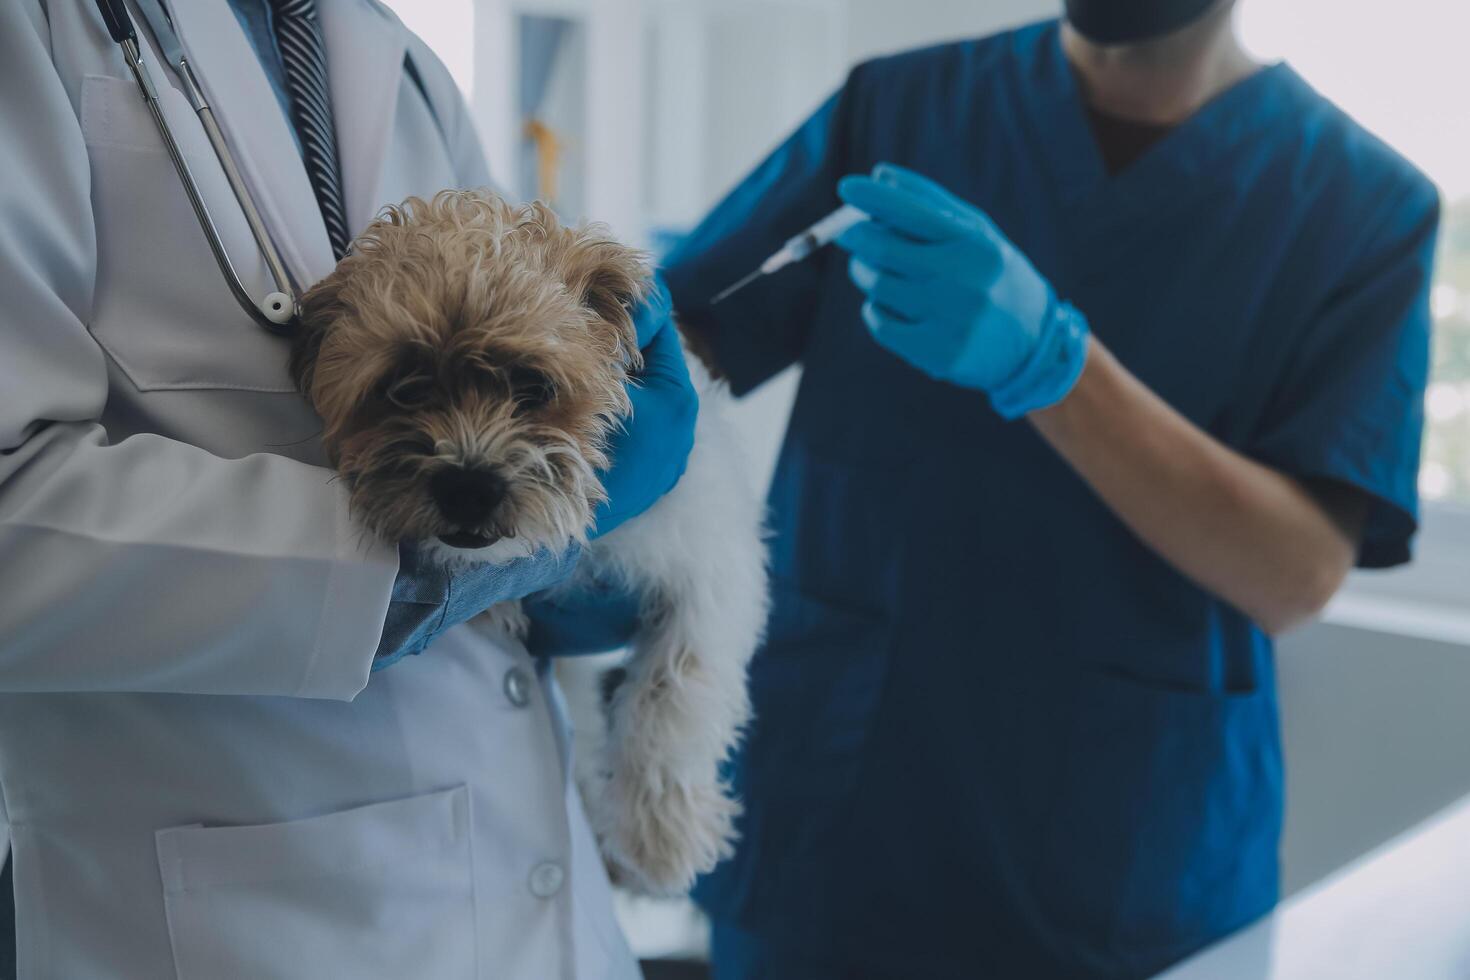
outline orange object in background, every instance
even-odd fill
[[[558,197],[558,180],[564,143],[554,130],[539,119],[527,119],[523,134],[535,144],[537,160],[537,187],[540,198],[554,205]]]

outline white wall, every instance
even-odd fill
[[[982,35],[997,30],[1054,15],[1061,9],[1061,0],[918,0],[914,2],[896,2],[892,0],[849,0],[848,53],[853,63],[879,54],[956,38]]]
[[[847,67],[875,56],[952,39],[980,35],[1056,14],[1061,0],[810,0],[800,3],[759,0],[726,0],[715,37],[705,39],[700,53],[704,61],[697,78],[707,95],[698,118],[685,121],[707,147],[701,174],[701,204],[707,208],[841,83]],[[696,6],[721,7],[721,0],[696,0]]]
[[[1470,793],[1470,646],[1323,623],[1282,640],[1278,664],[1287,783],[1287,821],[1283,851],[1283,887],[1293,893]]]

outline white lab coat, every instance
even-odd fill
[[[369,669],[396,571],[396,550],[367,540],[350,521],[343,490],[321,464],[316,420],[287,377],[285,343],[253,326],[228,293],[118,49],[104,33],[93,0],[2,0],[0,21],[0,830],[9,822],[17,887],[20,971],[23,978],[481,978],[543,980],[635,977],[638,971],[612,916],[609,888],[568,776],[566,729],[556,693],[519,644],[462,626],[423,654],[370,677]],[[389,13],[367,0],[320,0],[350,225],[361,229],[382,203],[488,179],[465,108],[440,62]],[[305,284],[334,266],[316,202],[274,95],[226,0],[173,0],[176,26],[289,266]],[[273,287],[187,100],[170,87],[162,102],[254,296]],[[407,50],[422,73],[444,131],[401,68]],[[511,671],[528,680],[529,701],[508,694]],[[147,45],[155,76],[177,84]]]

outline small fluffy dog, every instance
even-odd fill
[[[350,488],[352,507],[363,524],[386,541],[428,541],[445,563],[506,562],[542,547],[557,551],[586,538],[596,505],[606,496],[596,474],[607,466],[606,439],[631,411],[624,384],[640,359],[631,311],[649,289],[651,271],[644,255],[617,242],[601,226],[565,227],[541,204],[513,206],[491,193],[448,191],[385,209],[333,272],[303,297],[303,328],[292,351],[292,375],[324,421],[323,448]],[[748,486],[724,410],[730,395],[689,358],[701,399],[695,446],[679,485],[650,510],[588,546],[567,589],[591,580],[626,587],[643,597],[642,623],[624,679],[607,698],[606,737],[592,759],[580,759],[577,779],[613,879],[648,894],[678,894],[731,851],[738,807],[718,773],[747,719],[746,666],[761,637],[767,602],[761,504]],[[488,613],[502,627],[523,632],[527,622],[515,603]]]

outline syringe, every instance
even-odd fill
[[[786,242],[784,246],[764,261],[756,270],[712,298],[711,305],[717,304],[760,277],[771,274],[789,265],[803,260],[838,237],[845,231],[870,217],[866,213],[851,205],[844,205],[820,220]]]

